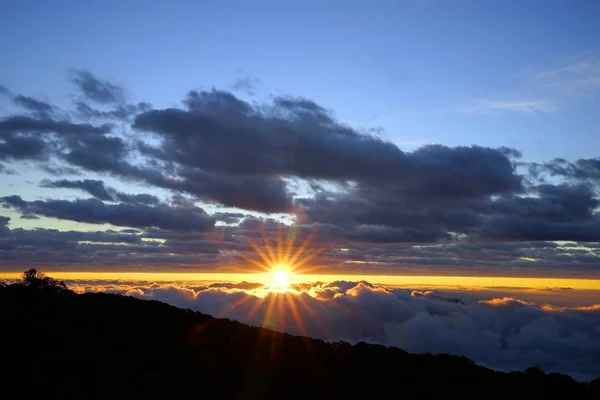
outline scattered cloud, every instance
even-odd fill
[[[125,97],[125,92],[122,87],[106,80],[99,79],[88,71],[82,70],[74,69],[70,71],[70,80],[78,89],[81,95],[85,97],[88,100],[101,104],[120,103],[124,101]]]
[[[13,98],[14,103],[20,106],[25,109],[29,110],[42,117],[51,115],[54,110],[54,107],[46,102],[22,95],[18,95]]]
[[[159,204],[160,200],[156,196],[149,194],[129,194],[117,191],[116,189],[106,186],[103,181],[86,179],[84,180],[68,180],[65,179],[52,181],[50,180],[45,180],[40,183],[40,187],[53,188],[79,189],[98,199],[104,201],[114,202],[135,203],[147,204],[148,205]]]
[[[237,77],[232,85],[232,89],[235,91],[241,92],[252,96],[256,94],[257,88],[261,82],[258,78],[248,74],[244,74],[246,75]]]
[[[145,228],[155,227],[173,230],[190,231],[204,231],[214,225],[214,220],[203,210],[197,207],[182,208],[165,205],[149,206],[142,203],[133,204],[129,203],[107,204],[97,199],[79,199],[74,201],[62,200],[47,200],[25,201],[19,196],[12,195],[0,198],[0,203],[7,208],[12,208],[28,215],[35,215],[95,224],[111,224],[130,227]]]
[[[10,96],[11,93],[9,89],[2,85],[0,85],[0,95],[5,96]]]

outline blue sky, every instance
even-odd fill
[[[68,78],[73,71],[89,71],[95,76],[126,88],[127,102],[149,101],[155,110],[183,107],[182,101],[190,89],[221,89],[251,104],[266,104],[278,96],[304,97],[325,108],[342,123],[350,125],[357,132],[370,131],[408,153],[432,143],[448,147],[437,151],[458,154],[457,146],[511,147],[523,153],[523,161],[543,163],[559,157],[572,161],[597,158],[600,118],[600,3],[596,1],[436,1],[432,0],[388,1],[133,1],[25,1],[0,3],[0,83],[13,93],[29,96],[68,110],[81,94]],[[43,171],[39,164],[14,162],[8,166],[19,174],[1,176],[0,196],[19,196],[28,201],[53,198],[75,200],[83,194],[68,188],[39,187],[40,180],[58,178]],[[38,219],[20,218],[24,209],[17,210],[14,202],[2,210],[12,228],[106,229],[115,225],[76,219],[51,219],[43,212]],[[85,170],[86,178],[103,180],[104,184],[131,194],[150,193],[169,203],[173,190],[113,173],[99,174]],[[506,189],[500,173],[489,177],[501,188],[488,191],[486,182],[473,183],[490,202]],[[0,111],[4,118],[21,112],[12,96],[0,96]],[[594,196],[587,204],[588,217],[598,222]],[[375,224],[362,233],[383,237]],[[352,172],[335,182],[345,184],[357,173]],[[219,207],[196,201],[210,213]],[[595,197],[599,191],[597,183],[589,183]],[[162,136],[150,122],[146,130]],[[482,169],[490,167],[483,157],[472,162],[483,162]],[[431,185],[426,175],[421,186]],[[430,157],[426,151],[414,157]],[[248,216],[257,210],[244,209]]]
[[[600,121],[598,98],[600,71],[599,27],[600,3],[593,1],[350,1],[346,2],[326,1],[281,2],[277,1],[127,1],[50,1],[4,2],[0,30],[0,48],[6,57],[0,68],[3,83],[13,91],[61,101],[70,90],[64,76],[67,68],[84,68],[123,84],[133,96],[159,106],[175,105],[190,87],[228,88],[238,78],[248,76],[259,79],[258,98],[280,93],[302,95],[334,111],[341,120],[355,126],[386,128],[385,137],[407,149],[426,143],[501,145],[518,147],[529,159],[546,159],[558,156],[570,158],[592,156],[596,127]],[[586,63],[589,67],[545,78],[539,76]],[[566,87],[550,87],[557,79],[564,79]]]

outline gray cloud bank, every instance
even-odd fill
[[[4,89],[1,95],[10,102],[16,112],[0,116],[0,173],[15,173],[17,167],[27,165],[39,168],[41,188],[67,190],[90,197],[75,199],[26,199],[12,192],[0,197],[0,205],[28,220],[42,217],[136,229],[139,238],[188,236],[187,244],[172,245],[169,254],[184,261],[193,240],[201,250],[216,244],[210,237],[223,237],[215,252],[224,259],[249,247],[241,239],[256,221],[255,213],[300,213],[299,230],[307,232],[318,227],[321,240],[340,249],[351,248],[354,260],[425,266],[431,259],[419,256],[419,252],[435,253],[434,247],[405,249],[407,245],[443,245],[466,256],[437,257],[437,264],[469,265],[478,261],[484,266],[539,267],[562,265],[569,268],[597,272],[600,236],[600,158],[574,160],[556,159],[541,164],[524,161],[518,149],[502,147],[428,145],[408,152],[370,132],[354,128],[336,119],[333,113],[310,99],[293,96],[276,96],[269,102],[249,102],[226,90],[189,90],[178,107],[157,109],[147,102],[130,102],[130,95],[119,84],[99,78],[88,71],[70,70],[69,81],[77,89],[71,110]],[[15,235],[37,235],[36,231],[27,233],[5,230],[0,259],[27,260],[23,248],[15,244]],[[105,185],[104,179],[120,180],[124,185],[144,188],[150,193],[130,194]],[[128,257],[143,263],[147,252],[157,251],[158,246],[138,241],[139,252],[128,252]],[[199,204],[238,209],[232,213],[217,211],[213,218]],[[567,252],[557,248],[552,241],[578,242],[577,249]],[[260,223],[270,236],[278,222],[264,217]],[[487,246],[504,253],[499,258],[489,258],[482,249]],[[542,246],[546,248],[545,257],[534,256]],[[30,249],[30,261],[35,261],[37,249]],[[168,193],[169,199],[156,196],[157,192]],[[107,250],[106,242],[94,250]],[[55,261],[68,258],[65,253]]]

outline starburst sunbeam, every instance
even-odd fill
[[[255,238],[247,237],[247,243],[254,251],[254,257],[244,253],[240,254],[241,258],[252,268],[264,277],[263,281],[268,288],[279,292],[289,290],[290,284],[294,283],[294,277],[300,275],[313,272],[324,267],[313,264],[314,260],[328,248],[320,244],[315,244],[314,240],[317,232],[316,226],[297,244],[299,236],[296,226],[289,227],[285,233],[285,228],[278,228],[274,234],[268,232],[261,224],[259,236],[262,240],[258,243]]]
[[[317,324],[323,324],[304,299],[299,286],[303,280],[302,275],[328,267],[320,263],[316,263],[317,258],[331,246],[320,243],[316,243],[317,231],[316,225],[308,232],[299,231],[298,226],[280,227],[275,231],[266,229],[262,223],[253,237],[247,236],[247,243],[253,251],[251,256],[246,252],[241,252],[240,256],[249,272],[254,272],[264,286],[245,293],[243,297],[237,300],[221,314],[225,315],[234,311],[243,313],[246,317],[251,319],[256,315],[260,315],[263,326],[279,330],[285,330],[290,324],[296,326],[302,332],[306,333],[306,322],[302,318],[303,310],[314,319]],[[263,333],[258,338],[259,344],[262,339]],[[254,304],[248,308],[246,304]]]

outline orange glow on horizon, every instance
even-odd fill
[[[390,286],[425,286],[479,288],[487,287],[526,288],[538,289],[551,288],[569,288],[577,290],[600,290],[600,279],[525,277],[467,276],[371,275],[343,274],[294,274],[287,277],[289,284],[341,281],[359,281],[364,280],[374,284]],[[262,273],[220,273],[216,272],[202,273],[178,272],[134,272],[130,271],[114,272],[71,271],[56,271],[39,269],[47,275],[60,280],[102,280],[174,282],[190,282],[194,281],[217,282],[253,282],[268,285],[273,282],[273,271]],[[22,276],[22,272],[0,272],[0,279],[18,279]]]

